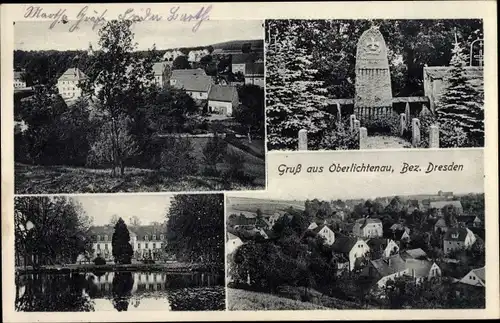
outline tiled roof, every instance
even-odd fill
[[[192,75],[182,75],[172,76],[171,79],[175,79],[177,81],[172,85],[178,89],[183,89],[187,91],[204,92],[209,92],[210,88],[214,82],[212,77],[206,75],[200,74],[196,75],[190,74]]]
[[[172,70],[172,74],[171,77],[174,78],[178,76],[197,75],[206,75],[206,73],[203,69],[199,68],[197,69],[176,69]]]
[[[335,240],[335,241],[332,246],[332,250],[342,253],[347,253],[347,255],[358,241],[359,240],[357,238],[338,235]]]
[[[236,87],[227,85],[213,85],[210,89],[208,100],[227,102],[232,102],[235,95],[237,95],[237,91]]]
[[[245,74],[246,76],[251,75],[264,75],[264,64],[262,63],[247,63],[245,67]]]
[[[155,75],[162,75],[167,65],[168,66],[169,66],[168,62],[157,62],[153,64],[153,70]]]
[[[427,277],[431,268],[433,264],[433,262],[426,260],[411,259],[407,259],[406,262],[406,268],[409,269],[409,273],[410,275],[414,275],[416,277]]]
[[[373,223],[382,223],[380,219],[374,218],[362,218],[364,219],[360,219],[356,220],[356,225],[360,225],[358,226],[362,229],[363,228],[367,225]]]
[[[159,240],[161,234],[165,235],[166,230],[165,226],[161,225],[162,226],[146,225],[140,225],[142,226],[135,227],[129,226],[129,231],[134,232],[137,236],[139,240],[143,240],[145,235],[147,235],[149,240],[153,239],[152,238],[152,234],[157,236],[157,240]]]
[[[446,233],[444,237],[444,240],[455,241],[464,241],[466,237],[469,232],[472,233],[469,229],[465,228],[449,228]]]
[[[460,201],[454,200],[450,200],[448,201],[431,201],[430,204],[430,208],[433,208],[440,209],[448,205],[452,205],[458,208],[462,208],[462,205]]]
[[[482,280],[484,283],[485,281],[485,267],[481,267],[483,268],[473,269],[472,272],[474,272],[476,276]]]
[[[414,249],[407,250],[403,253],[403,257],[406,258],[410,258],[415,259],[423,257],[427,257],[427,255],[424,250],[421,249],[421,248],[418,248]]]
[[[64,72],[59,78],[58,81],[74,81],[86,78],[86,76],[80,69],[76,68],[70,68]]]
[[[376,260],[372,260],[371,263],[373,266],[382,277],[390,275],[399,272],[403,271],[407,268],[405,262],[400,255],[396,255],[389,257]]]
[[[239,54],[233,54],[232,57],[232,64],[239,64],[252,63],[255,59],[255,55],[252,53],[241,53]]]

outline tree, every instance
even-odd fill
[[[130,220],[131,222],[130,221],[130,226],[137,227],[141,225],[141,220],[136,216],[132,216]]]
[[[264,135],[264,122],[265,118],[264,99],[264,91],[261,87],[253,85],[244,85],[238,88],[238,94],[241,104],[233,112],[233,116],[235,120],[247,128],[247,134],[250,143],[252,139],[252,133],[256,134],[262,138]]]
[[[458,41],[453,50],[453,56],[450,63],[452,67],[450,77],[447,79],[449,84],[436,108],[439,123],[445,127],[449,127],[463,131],[468,138],[468,144],[484,146],[484,109],[482,93],[472,86],[468,80],[465,68],[466,64],[466,57],[463,53]]]
[[[120,217],[115,225],[113,234],[112,239],[112,253],[116,264],[130,264],[132,257],[133,253],[133,249],[130,243],[130,235],[127,226],[121,217]]]
[[[112,174],[124,175],[126,160],[137,153],[134,136],[130,133],[135,124],[140,124],[142,120],[137,113],[138,107],[144,104],[156,87],[154,83],[154,73],[152,69],[154,55],[154,51],[150,51],[144,58],[139,59],[133,53],[136,47],[133,41],[134,35],[131,31],[132,21],[126,20],[118,21],[114,20],[109,22],[99,30],[99,42],[100,50],[93,56],[91,65],[87,71],[87,78],[81,86],[85,93],[94,94],[98,103],[95,107],[101,111],[100,116],[103,120],[104,125],[101,132],[102,136],[94,145],[93,150],[96,161],[105,161],[110,163],[112,167]]]
[[[458,222],[457,217],[459,216],[458,211],[456,207],[452,205],[447,205],[442,208],[442,212],[447,226],[450,227],[456,227],[458,226]]]
[[[173,62],[172,64],[172,68],[175,69],[190,69],[191,67],[190,63],[187,56],[183,55],[179,55],[181,56],[176,57]]]
[[[114,225],[113,226],[117,223],[119,218],[118,215],[114,214],[113,214],[110,220],[110,225]]]
[[[251,43],[243,43],[241,49],[242,53],[250,53],[251,51]]]
[[[167,230],[166,234],[167,240],[166,251],[173,254],[180,260],[195,262],[214,262],[220,265],[224,263],[224,196],[221,194],[203,194],[185,195],[181,194],[174,197],[166,215],[167,221]]]
[[[222,162],[227,152],[227,146],[228,146],[227,142],[223,139],[216,133],[214,133],[213,137],[209,139],[209,140],[203,149],[203,156],[204,162],[208,165],[208,169],[215,174],[217,173],[217,163]]]
[[[66,264],[75,262],[79,254],[84,254],[91,251],[91,241],[89,231],[92,220],[86,214],[79,203],[70,198],[64,197],[16,197],[14,201],[15,249],[16,263],[20,264],[22,259],[24,264],[30,264],[36,266],[51,264]]]

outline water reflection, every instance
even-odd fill
[[[16,310],[21,311],[99,311],[114,310],[118,311],[147,310],[168,311],[225,310],[225,293],[223,276],[209,273],[172,274],[158,272],[153,273],[141,272],[96,272],[94,273],[47,274],[37,274],[17,275],[16,280]]]

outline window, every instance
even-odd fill
[[[164,239],[164,235],[162,233],[160,236],[160,240],[163,240]]]
[[[153,235],[153,240],[156,240],[156,235]]]
[[[108,241],[108,235],[105,235],[104,237],[104,241]]]
[[[148,241],[148,237],[147,234],[144,238],[145,241]]]
[[[104,244],[105,250],[108,250],[108,244]]]
[[[476,280],[476,277],[474,276],[471,277],[473,278],[471,279]]]
[[[101,240],[101,236],[99,234],[97,237],[97,241],[100,241]]]
[[[138,249],[141,249],[141,245],[142,244],[138,243]]]
[[[100,244],[97,244],[97,250],[100,250]]]

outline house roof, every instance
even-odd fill
[[[347,255],[358,241],[358,238],[343,236],[340,235],[336,237],[335,241],[332,246],[332,250],[342,253],[347,253]]]
[[[206,75],[206,73],[203,69],[199,68],[195,69],[176,69],[172,70],[172,74],[171,77],[174,78],[178,77],[179,76],[183,76],[202,75]]]
[[[144,235],[145,236],[151,237],[153,235],[157,235],[157,239],[159,239],[159,235],[161,234],[165,234],[166,230],[165,226],[163,225],[158,226],[150,225],[142,225],[140,226],[129,226],[129,231],[134,232],[140,240],[144,239]]]
[[[314,229],[311,230],[315,233],[319,233],[324,227],[326,227],[331,231],[333,231],[328,225],[324,224],[320,225],[317,225],[319,226]]]
[[[374,250],[385,249],[388,245],[390,241],[390,239],[378,238],[372,238],[366,241],[366,242],[370,248],[370,249]]]
[[[474,274],[484,282],[485,282],[485,267],[481,267],[483,268],[473,269],[472,271]]]
[[[229,232],[227,232],[227,238],[228,242],[230,240],[235,240],[239,239],[242,240],[239,237]]]
[[[58,81],[73,81],[82,79],[86,78],[86,76],[80,69],[76,68],[68,68],[58,79]]]
[[[444,207],[448,205],[452,205],[458,208],[462,208],[462,205],[460,201],[454,200],[449,200],[447,201],[431,201],[430,204],[430,208],[442,209]]]
[[[177,82],[173,84],[174,88],[183,89],[187,91],[202,92],[209,92],[210,88],[214,82],[212,77],[206,75],[198,74],[192,74],[190,75],[182,75],[172,76],[171,79],[175,79]]]
[[[424,67],[424,75],[425,75],[433,79],[442,79],[450,75],[452,67],[450,66],[433,66],[431,67]],[[476,66],[465,66],[466,75],[470,78],[483,78],[483,68]]]
[[[264,74],[264,63],[247,63],[245,67],[245,74],[246,76],[253,75],[259,75],[263,76]]]
[[[466,216],[461,216],[457,218],[458,222],[461,222],[469,224],[469,223],[473,223],[476,218],[476,216],[470,216],[464,215]]]
[[[240,64],[251,63],[254,61],[255,55],[252,53],[240,53],[236,54],[232,54],[232,64]]]
[[[209,95],[208,99],[214,101],[228,102],[232,102],[235,95],[237,95],[237,91],[236,87],[228,85],[213,85],[210,89]]]
[[[447,226],[446,222],[444,218],[440,218],[435,224],[435,227],[447,227]]]
[[[165,62],[157,62],[153,64],[153,70],[155,75],[162,75],[167,65],[168,66],[169,66],[168,62],[164,61]]]
[[[409,230],[409,228],[408,228],[402,224],[398,223],[394,224],[390,227],[390,230],[395,231],[402,231]]]
[[[449,228],[445,234],[444,239],[444,240],[455,241],[464,241],[466,237],[469,232],[471,233],[473,232],[466,228]]]
[[[400,272],[406,269],[406,265],[404,259],[399,255],[394,255],[390,257],[370,261],[373,266],[382,277],[390,275],[395,273]]]
[[[23,72],[14,71],[14,79],[21,79],[22,77]]]
[[[427,277],[431,268],[433,264],[433,262],[426,260],[410,259],[406,259],[406,268],[410,270],[409,274],[414,275],[416,276],[414,277]]]
[[[418,248],[414,249],[407,250],[402,254],[404,254],[403,256],[404,258],[408,258],[417,259],[423,257],[427,257],[427,255],[424,250],[420,248]],[[408,257],[405,257],[406,256]]]
[[[367,225],[373,223],[382,223],[380,219],[374,218],[363,218],[356,220],[356,221],[355,225],[359,226],[361,229],[365,227]]]

